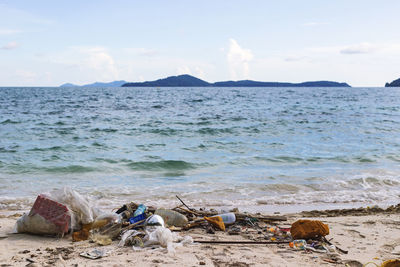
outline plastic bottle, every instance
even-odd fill
[[[175,211],[166,209],[157,209],[155,212],[155,214],[161,216],[166,224],[169,226],[183,227],[184,226],[188,223],[188,220],[185,215],[179,213]]]
[[[146,215],[147,214],[143,213],[139,215],[134,217],[129,218],[130,225],[131,224],[133,224],[146,219]],[[144,223],[143,221],[142,223]]]
[[[143,213],[147,210],[147,208],[144,204],[140,204],[137,208],[133,215],[133,217],[135,217],[142,214]]]
[[[226,213],[222,214],[219,214],[211,217],[219,216],[221,217],[223,221],[226,225],[235,223],[236,219],[236,217],[234,213]]]
[[[300,249],[305,249],[305,248],[307,244],[306,240],[302,239],[298,239],[300,240],[294,240],[293,243],[295,248]]]
[[[99,241],[100,242],[95,241],[98,243],[104,245],[103,242],[107,243],[118,236],[121,230],[122,224],[122,218],[120,214],[112,213],[104,213],[96,218],[92,225],[91,232],[91,237],[94,241],[94,235]]]

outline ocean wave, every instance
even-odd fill
[[[144,161],[132,162],[125,165],[127,166],[133,170],[145,170],[150,171],[181,170],[185,170],[194,169],[197,167],[196,164],[190,163],[185,161],[175,160],[163,160],[159,161]]]
[[[227,128],[214,128],[206,127],[198,130],[196,132],[203,135],[212,135],[227,134],[231,134],[235,133],[235,129],[233,127]]]
[[[81,173],[94,172],[98,170],[96,168],[78,165],[70,165],[68,166],[52,167],[48,167],[37,169],[39,170],[43,170],[44,172],[53,173]]]
[[[65,174],[84,173],[100,171],[98,169],[91,167],[80,165],[55,166],[39,166],[31,164],[27,164],[21,163],[22,164],[13,163],[11,164],[4,164],[1,166],[3,175],[4,174],[18,175],[23,174],[44,174],[48,173],[53,174]],[[57,155],[56,158],[51,160],[45,159],[43,160],[46,162],[57,160]]]
[[[113,133],[118,132],[118,129],[110,128],[94,128],[89,131],[91,132],[98,132]]]
[[[12,149],[1,147],[0,148],[0,153],[16,153],[17,151],[16,149]]]
[[[7,119],[1,122],[0,123],[0,124],[4,125],[9,124],[17,124],[22,123],[20,121],[10,120],[12,119]]]
[[[150,129],[143,131],[149,133],[154,134],[166,136],[173,136],[178,134],[183,131],[182,130],[170,128],[166,128],[160,129],[162,128],[158,128],[154,129]]]

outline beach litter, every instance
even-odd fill
[[[27,233],[43,235],[55,235],[62,236],[74,229],[79,228],[83,225],[92,223],[99,214],[101,212],[93,206],[91,202],[77,192],[68,187],[67,187],[45,194],[41,194],[38,196],[29,213],[26,213],[18,219],[13,232],[16,233]]]
[[[111,254],[112,250],[113,249],[104,249],[96,248],[92,250],[80,253],[79,255],[85,258],[91,259],[93,260],[108,256],[109,255]]]
[[[48,194],[40,194],[30,212],[22,216],[16,223],[17,233],[25,232],[29,233],[47,235],[51,234],[59,236],[70,234],[73,241],[78,242],[86,240],[100,246],[108,246],[115,244],[115,249],[121,249],[125,247],[131,247],[133,251],[150,250],[176,253],[176,248],[193,244],[226,245],[278,245],[280,249],[285,248],[288,252],[317,253],[322,261],[332,263],[342,263],[339,253],[346,254],[347,252],[331,243],[326,237],[329,233],[329,226],[317,220],[298,220],[290,225],[285,225],[287,218],[281,215],[268,215],[245,213],[239,212],[238,208],[228,211],[221,211],[190,208],[181,198],[177,197],[182,204],[170,209],[152,207],[142,203],[131,202],[123,205],[114,212],[103,212],[98,209],[87,199],[72,189],[66,188]],[[106,256],[109,251],[108,247],[98,248],[91,251],[82,252],[80,256],[92,259],[98,259]],[[193,239],[190,233],[198,233],[203,231],[203,235]]]

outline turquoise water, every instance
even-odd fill
[[[400,88],[68,88],[0,88],[0,209],[18,209],[28,207],[36,195],[63,186],[69,186],[98,200],[100,206],[117,206],[122,202],[135,200],[157,205],[176,205],[176,193],[195,206],[238,206],[245,209],[301,204],[311,207],[321,205],[345,205],[353,203],[397,203],[400,199]]]

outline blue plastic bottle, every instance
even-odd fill
[[[140,204],[136,210],[133,215],[133,217],[135,217],[144,213],[146,213],[144,212],[148,209],[147,208],[144,204]]]

